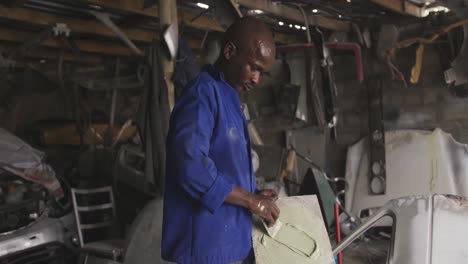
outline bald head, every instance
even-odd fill
[[[238,46],[238,48],[247,48],[250,46],[256,46],[257,42],[260,41],[264,42],[264,43],[274,47],[274,43],[272,34],[269,28],[261,21],[255,18],[249,17],[245,17],[238,20],[231,25],[226,31],[223,44],[226,44],[228,42],[232,42]]]
[[[220,67],[227,81],[236,89],[240,91],[249,91],[258,83],[261,73],[268,72],[273,64],[275,56],[275,46],[272,34],[268,27],[260,20],[250,17],[244,17],[233,23],[227,30],[224,37],[221,54],[216,64]]]

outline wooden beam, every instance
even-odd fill
[[[199,13],[194,13],[186,11],[180,11],[179,9],[178,16],[179,22],[189,27],[198,29],[202,30],[206,30],[218,32],[224,32],[224,29],[214,17],[207,16],[203,16],[197,17]],[[306,38],[293,34],[288,34],[275,32],[275,41],[283,43],[294,43],[303,42]],[[156,7],[151,7],[152,11],[157,13],[160,10]],[[197,18],[193,20],[196,16]]]
[[[178,15],[179,19],[179,22],[182,23],[187,26],[194,28],[203,30],[207,30],[219,32],[224,32],[224,30],[219,23],[214,17],[202,16],[199,17],[194,20],[193,19],[199,14],[183,11],[179,11]]]
[[[76,39],[74,41],[80,51],[112,55],[131,56],[135,56],[134,52],[125,46],[111,43],[100,42],[85,40]],[[37,38],[38,34],[36,33],[22,31],[4,28],[0,28],[0,40],[23,43],[31,40]],[[40,44],[47,47],[58,48],[65,48],[69,46],[63,39],[55,38],[50,38]]]
[[[272,3],[271,1],[263,0],[232,0],[240,5],[253,9],[258,9],[282,18],[302,23],[304,23],[303,14],[296,8],[290,7],[285,5]],[[342,21],[328,18],[318,15],[307,14],[308,22],[311,25],[329,29],[339,31],[350,31],[351,27],[349,22]]]
[[[7,5],[5,6],[12,7],[16,7],[21,6],[26,2],[28,1],[26,0],[0,0],[0,4]]]
[[[182,11],[184,12],[179,12],[179,20],[187,26],[203,30],[208,30],[218,32],[224,32],[224,30],[219,23],[214,17],[202,16],[197,18],[197,19],[193,21],[191,20],[198,15],[193,13]],[[305,41],[305,35],[302,37],[298,35],[281,33],[277,32],[273,32],[275,41],[283,43],[300,43]]]
[[[44,12],[36,11],[24,8],[0,8],[0,18],[6,19],[19,22],[28,23],[43,27],[48,27],[53,26],[57,23],[65,23],[70,28],[72,32],[96,34],[101,36],[117,38],[116,34],[106,26],[94,19],[92,20],[79,19],[75,18],[49,14]],[[128,28],[123,25],[119,26],[126,35],[132,40],[136,41],[149,42],[160,37],[159,36],[158,32],[145,30]]]
[[[112,11],[110,10],[123,11],[129,13],[141,15],[156,18],[158,17],[158,13],[156,13],[152,10],[144,10],[143,5],[143,0],[76,0],[71,2],[76,3],[81,3],[86,6],[90,7],[97,11]],[[57,1],[65,5],[69,4],[70,0],[61,0]]]
[[[407,15],[411,15],[417,17],[422,17],[424,9],[420,7],[405,0],[372,0],[370,1],[374,3],[384,7],[392,11],[402,14]]]
[[[304,32],[302,36],[300,35],[296,35],[288,34],[277,32],[273,32],[274,36],[274,40],[277,42],[284,43],[302,43],[306,42],[306,37],[305,32],[307,31],[302,31]]]
[[[61,16],[25,8],[0,8],[0,18],[11,20],[17,22],[28,23],[43,28],[54,26],[57,23],[65,23],[71,29],[72,33],[82,33],[93,34],[113,38],[118,37],[111,30],[97,20],[87,20],[70,17]],[[184,11],[179,11],[179,17],[182,22],[190,27],[218,32],[223,32],[224,30],[220,25],[216,19],[206,16],[201,16],[192,22],[191,20],[199,14]],[[108,50],[101,46],[109,47],[104,44],[100,45],[98,42],[86,41],[78,41],[79,45],[84,51],[95,52],[110,54],[119,53],[115,55],[131,55],[124,46],[120,46]],[[143,42],[149,42],[155,39],[159,39],[159,34],[158,32],[126,27],[124,24],[119,26],[131,40]],[[284,43],[303,42],[304,38],[297,35],[292,35],[281,33],[275,33],[275,40]],[[12,32],[8,31],[6,36],[3,37],[4,40],[19,42],[27,41],[30,38],[34,38],[34,34],[25,36],[23,31],[16,38],[12,36]],[[189,46],[193,49],[198,49],[201,44],[201,40],[189,39]],[[52,40],[48,40],[43,44],[49,47],[62,47],[62,44]],[[119,1],[102,1],[102,4],[115,8],[119,7]],[[134,10],[137,6],[135,1],[131,3],[120,7],[125,10]],[[152,12],[159,10],[153,6]],[[99,1],[84,1],[92,3]]]
[[[138,1],[132,2],[134,1],[116,0],[118,1],[110,0],[86,0],[82,1],[91,4],[101,4],[101,6],[125,11],[136,14],[142,14],[153,19],[158,17],[159,10],[157,5],[143,11],[143,4]],[[208,30],[218,32],[224,32],[224,30],[216,19],[208,16],[201,16],[192,21],[199,13],[193,13],[186,11],[179,11],[178,14],[179,22],[184,24],[189,27],[204,30]],[[303,42],[304,38],[291,34],[275,33],[275,40],[284,43]],[[149,36],[143,37],[142,34],[147,31],[139,30],[143,32],[130,32],[137,30],[123,27],[123,26],[119,25],[124,31],[130,39],[135,40],[147,41],[148,37]],[[100,34],[107,29],[99,29]],[[91,25],[87,28],[92,28],[95,26]],[[110,34],[114,35],[111,31],[106,34]],[[153,37],[159,34],[155,32]],[[135,38],[139,36],[139,40]]]
[[[57,50],[49,49],[42,47],[38,47],[33,49],[22,57],[33,59],[38,62],[42,59],[58,61],[62,55],[63,61],[74,62],[86,63],[93,64],[101,64],[102,60],[99,56],[86,54],[80,54],[78,57],[69,52],[63,52],[61,55],[61,52]],[[4,43],[0,43],[0,52],[10,52],[16,49],[19,45],[8,44]]]
[[[27,23],[43,28],[54,26],[57,23],[65,23],[70,28],[72,33],[81,33],[94,34],[106,37],[117,38],[116,34],[100,22],[96,20],[87,20],[68,17],[55,15],[43,12],[22,8],[0,8],[0,18],[2,18],[18,22]],[[160,39],[159,32],[130,28],[123,25],[118,25],[131,40],[143,42],[149,42]],[[191,48],[198,49],[201,44],[201,40],[190,38],[188,41]],[[200,21],[205,24],[206,17]]]

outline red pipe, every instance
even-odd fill
[[[353,51],[355,58],[355,63],[357,78],[361,83],[364,79],[363,69],[362,56],[361,47],[357,43],[347,42],[328,42],[324,44],[328,49],[343,50],[349,50]],[[279,46],[277,47],[277,51],[282,53],[312,49],[316,49],[313,43],[307,43],[305,44],[295,44]]]
[[[341,243],[341,231],[339,213],[339,209],[340,211],[338,203],[335,203],[335,222],[336,226],[337,242],[338,244]],[[343,264],[342,252],[338,253],[338,262],[339,264]]]

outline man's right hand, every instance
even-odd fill
[[[226,197],[225,202],[231,204],[243,207],[249,209],[252,213],[257,215],[264,219],[268,226],[274,225],[279,216],[280,211],[275,202],[278,198],[277,194],[272,190],[264,190],[259,192],[259,194],[255,194],[248,192],[237,186],[235,186],[229,195]]]
[[[250,211],[265,220],[266,224],[270,227],[274,225],[279,216],[280,212],[279,208],[275,203],[275,197],[258,194],[252,194],[251,201],[249,207]]]

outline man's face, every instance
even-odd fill
[[[252,90],[259,82],[261,75],[269,72],[275,60],[275,47],[273,43],[259,40],[248,45],[243,49],[236,46],[232,43],[228,43],[227,46],[232,45],[231,48],[232,53],[228,59],[228,76],[225,76],[226,80],[239,92],[248,91]]]

